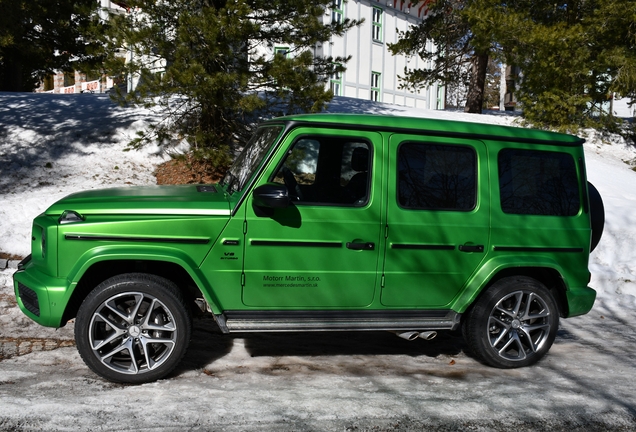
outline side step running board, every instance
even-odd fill
[[[253,332],[262,331],[277,332],[310,331],[370,331],[391,330],[395,331],[404,330],[454,330],[458,328],[461,315],[451,310],[437,310],[435,311],[401,311],[397,312],[377,311],[243,311],[227,311],[223,314],[215,316],[219,326],[224,333],[237,332]]]

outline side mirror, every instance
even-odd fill
[[[267,183],[254,189],[252,193],[255,205],[259,207],[274,208],[285,208],[289,206],[291,201],[289,195],[287,187],[281,184],[273,183]]]

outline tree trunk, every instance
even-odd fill
[[[33,89],[23,89],[23,72],[21,63],[15,61],[9,61],[4,64],[3,70],[0,70],[0,91],[12,92],[29,91]]]
[[[486,79],[488,60],[489,57],[487,53],[479,53],[474,55],[472,62],[471,80],[468,92],[466,104],[464,111],[468,113],[482,113],[482,109],[484,98],[484,91]]]

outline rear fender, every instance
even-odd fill
[[[515,256],[514,263],[507,257],[500,257],[492,259],[485,263],[469,280],[459,296],[455,300],[451,305],[451,309],[459,313],[464,313],[490,283],[500,273],[507,270],[513,270],[516,268],[527,268],[548,269],[553,270],[560,275],[563,275],[563,269],[553,260],[545,257],[529,256]],[[564,278],[561,278],[566,292],[569,288]]]

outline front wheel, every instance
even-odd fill
[[[130,273],[113,277],[100,284],[85,299],[78,312],[75,327],[75,337],[79,353],[86,364],[97,374],[113,382],[130,383],[144,383],[162,378],[174,369],[185,354],[191,336],[191,316],[177,287],[171,281],[151,275],[136,273]]]
[[[501,279],[491,286],[477,301],[468,314],[464,323],[464,335],[471,351],[489,365],[501,368],[513,368],[527,366],[535,363],[547,353],[555,339],[559,321],[558,309],[555,300],[547,288],[535,279],[520,276]]]

